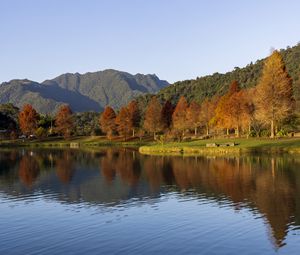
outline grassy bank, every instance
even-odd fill
[[[172,155],[185,154],[183,155],[194,154],[199,154],[214,155],[250,153],[260,152],[269,153],[300,153],[300,138],[270,139],[258,139],[254,138],[246,139],[220,139],[196,140],[185,142],[173,142],[162,144],[152,141],[150,137],[140,140],[136,138],[125,141],[121,138],[116,137],[112,140],[109,140],[104,137],[76,137],[66,140],[56,137],[54,138],[49,138],[42,140],[10,140],[0,141],[0,147],[50,147],[48,148],[57,147],[73,147],[77,148],[86,147],[109,147],[113,146],[124,147],[138,147],[140,152],[143,154],[156,155],[164,155],[168,154]],[[229,142],[238,144],[233,147],[211,147],[213,148],[206,147],[206,144],[211,143],[223,144]]]
[[[91,147],[120,146],[124,146],[139,147],[145,145],[151,144],[151,142],[146,139],[141,141],[138,139],[132,139],[125,141],[120,138],[114,138],[113,140],[109,140],[104,137],[73,137],[69,139],[64,139],[60,137],[55,137],[51,138],[47,138],[38,140],[4,140],[0,141],[0,147],[73,147]]]
[[[300,138],[278,139],[260,139],[253,138],[249,139],[218,139],[200,140],[187,142],[177,143],[156,144],[141,146],[139,149],[140,152],[144,154],[154,155],[169,154],[207,154],[205,155],[228,154],[255,153],[255,152],[274,153],[300,153]],[[211,143],[223,144],[229,142],[233,142],[237,144],[236,146],[232,147],[206,147],[206,144]]]

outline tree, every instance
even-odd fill
[[[271,138],[274,138],[275,134],[275,127],[279,125],[279,123],[292,114],[294,108],[294,104],[292,84],[292,80],[287,73],[285,65],[281,55],[278,51],[274,51],[269,58],[265,61],[263,69],[261,78],[257,86],[256,91],[257,99],[256,97],[257,118],[261,121],[269,124],[270,126]]]
[[[106,134],[109,139],[111,139],[116,129],[116,125],[115,121],[116,117],[115,111],[109,106],[107,106],[102,114],[101,113],[100,120],[100,126],[102,131]]]
[[[65,139],[70,137],[73,129],[74,127],[74,121],[71,109],[70,108],[68,105],[64,105],[60,107],[57,113],[55,118],[55,122],[56,130],[58,133],[63,135]]]
[[[232,128],[233,124],[232,123],[232,119],[230,115],[230,104],[229,104],[231,96],[236,93],[240,91],[239,85],[237,81],[233,81],[230,86],[228,92],[220,98],[217,105],[215,111],[214,122],[218,128],[226,128],[227,132],[227,136],[229,133],[229,129]]]
[[[187,119],[187,114],[188,104],[185,98],[185,97],[181,96],[177,104],[173,113],[172,118],[173,128],[175,131],[182,132],[182,136],[184,136],[184,131],[188,128]]]
[[[205,127],[206,131],[206,135],[209,136],[210,132],[210,128],[212,120],[214,116],[216,107],[219,99],[218,97],[215,97],[210,100],[207,97],[202,103],[200,109],[200,118],[201,124],[202,122]]]
[[[249,108],[250,106],[247,101],[247,95],[245,90],[241,90],[236,92],[235,92],[230,96],[226,105],[227,114],[226,115],[230,128],[234,128],[237,137],[240,137],[240,130],[250,125],[250,113],[251,109]]]
[[[124,136],[125,142],[128,135],[132,128],[131,124],[131,116],[127,107],[122,107],[120,110],[120,111],[115,120],[115,122],[117,126],[117,131],[118,131],[120,135]]]
[[[163,128],[163,124],[161,116],[162,107],[158,100],[156,96],[153,96],[150,101],[148,105],[145,113],[144,126],[145,130],[153,133],[154,139],[156,138],[156,133],[162,130]]]
[[[23,133],[23,134],[28,135],[34,134],[37,128],[38,118],[38,114],[34,108],[29,104],[27,104],[23,106],[22,110],[19,114],[19,122],[20,128]]]
[[[136,130],[139,128],[140,120],[140,113],[137,101],[133,100],[128,105],[129,121],[130,119],[129,125],[132,130],[132,135],[134,138]]]
[[[174,111],[174,107],[170,101],[168,99],[164,104],[162,108],[162,120],[164,129],[170,129],[172,122],[172,115]]]
[[[197,130],[200,125],[200,106],[197,102],[193,101],[190,104],[190,105],[187,110],[186,116],[187,120],[187,123],[189,127],[194,129],[194,133],[195,137],[197,134]]]

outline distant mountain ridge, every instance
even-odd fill
[[[155,93],[168,85],[167,81],[161,80],[154,74],[146,74],[148,75],[138,74],[134,75],[124,72],[111,69],[97,72],[89,72],[84,74],[74,73],[69,73],[63,74],[53,79],[45,81],[41,83],[36,82],[25,79],[22,80],[18,79],[0,84],[0,104],[5,103],[12,103],[20,108],[27,103],[32,104],[40,113],[55,113],[61,104],[69,104],[73,111],[77,112],[88,111],[100,111],[107,105],[118,108],[124,105],[137,96],[148,93]]]

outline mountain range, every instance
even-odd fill
[[[51,80],[47,80],[41,83],[28,80],[14,80],[0,84],[0,104],[7,103],[11,103],[21,108],[26,102],[31,104],[41,113],[55,113],[61,104],[69,104],[74,112],[92,111],[101,111],[107,104],[117,109],[126,104],[135,97],[137,99],[144,110],[147,103],[153,94],[157,94],[161,101],[169,100],[174,104],[176,104],[180,96],[185,96],[189,102],[193,100],[200,102],[206,97],[211,97],[217,94],[220,95],[225,94],[233,80],[237,80],[242,88],[246,88],[253,87],[257,84],[260,77],[263,65],[265,59],[261,59],[242,68],[236,67],[232,71],[225,73],[216,73],[194,79],[175,82],[176,83],[170,85],[167,81],[161,80],[155,75],[131,74],[111,69],[97,72],[82,74],[77,73],[73,74],[69,73],[61,75]],[[293,81],[294,93],[298,106],[300,106],[300,42],[295,46],[280,50],[286,65],[287,70]]]
[[[7,103],[11,103],[18,107],[22,107],[26,103],[32,104],[35,109],[41,113],[54,113],[63,104],[68,104],[74,112],[93,111],[101,111],[107,104],[115,108],[119,108],[124,105],[137,96],[147,93],[155,93],[168,85],[167,81],[161,80],[154,74],[150,74],[146,75],[140,74],[133,75],[128,73],[110,69],[97,72],[91,72],[83,74],[75,73],[69,73],[63,74],[53,79],[45,81],[41,83],[25,79],[13,80],[0,84],[0,104]]]

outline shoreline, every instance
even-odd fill
[[[126,147],[137,148],[141,154],[148,155],[206,155],[210,156],[223,155],[236,155],[262,153],[271,154],[282,154],[286,153],[291,154],[300,154],[300,138],[263,139],[253,138],[230,138],[202,140],[194,140],[186,142],[172,142],[161,144],[148,139],[141,140],[133,139],[125,142],[120,139],[110,141],[103,137],[75,137],[69,140],[64,140],[61,138],[55,138],[40,140],[25,141],[17,140],[12,141],[8,140],[0,142],[0,148],[16,148],[20,147],[37,148],[71,148],[76,149],[92,147],[92,148],[115,147]],[[237,144],[236,146],[220,147],[206,147],[206,144],[211,143],[227,143],[229,142],[233,142]]]

